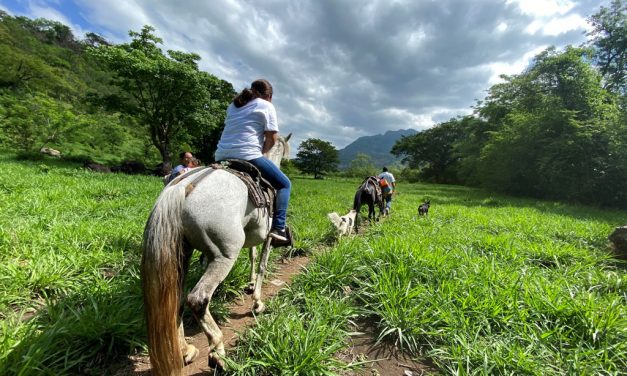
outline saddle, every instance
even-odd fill
[[[269,208],[270,216],[274,209],[274,203],[276,195],[276,191],[268,181],[262,177],[260,171],[252,164],[244,160],[236,159],[225,159],[227,160],[217,161],[208,166],[213,169],[222,169],[231,173],[239,178],[247,187],[250,199],[257,208]]]
[[[383,196],[381,188],[379,184],[379,179],[375,176],[369,176],[363,181],[361,186],[366,186],[371,183],[375,190],[375,197],[377,201],[381,199]]]

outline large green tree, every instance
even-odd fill
[[[615,98],[602,87],[600,76],[586,60],[586,51],[578,48],[568,48],[562,53],[550,48],[536,56],[532,65],[520,75],[508,77],[506,82],[491,89],[488,96],[478,112],[494,127],[481,149],[477,172],[479,179],[485,187],[512,193],[554,198],[562,198],[585,202],[612,202],[610,188],[625,191],[626,186],[618,184],[617,170],[611,167],[626,162],[618,160],[610,152],[621,137],[611,137],[613,128],[620,117]]]
[[[362,153],[358,153],[355,157],[350,163],[348,167],[345,172],[345,176],[358,177],[364,178],[376,174],[377,170],[372,158],[370,155]]]
[[[461,128],[459,119],[451,119],[450,121],[439,124],[431,128],[418,133],[412,136],[402,137],[392,148],[391,153],[398,157],[403,157],[403,161],[408,164],[411,169],[420,169],[422,178],[440,183],[453,183],[457,182],[457,175],[456,170],[458,166],[458,158],[453,151],[453,147],[458,140],[464,135]]]
[[[588,34],[591,38],[587,44],[594,47],[594,54],[595,61],[605,79],[605,86],[610,90],[627,94],[627,5],[624,0],[612,0],[610,7],[601,7],[599,11],[588,19],[593,28]]]
[[[314,175],[314,178],[321,178],[325,173],[337,171],[340,160],[339,159],[339,151],[329,142],[314,138],[310,138],[302,142],[299,147],[299,150],[294,161],[296,165],[302,172]]]
[[[91,54],[107,64],[117,75],[115,82],[129,98],[109,100],[108,103],[121,110],[139,116],[142,122],[147,128],[152,142],[159,152],[165,166],[170,165],[174,146],[191,140],[200,138],[213,131],[218,132],[223,123],[223,114],[234,93],[231,85],[205,72],[199,71],[197,61],[201,58],[196,54],[169,50],[165,55],[158,45],[163,41],[154,34],[154,29],[150,26],[144,26],[140,32],[129,32],[132,39],[130,43],[110,46],[102,45],[97,48],[89,48]]]

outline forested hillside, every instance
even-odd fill
[[[166,56],[158,46],[161,41],[148,26],[140,33],[131,31],[132,43],[114,46],[97,34],[87,33],[83,40],[76,39],[69,27],[58,22],[44,19],[33,20],[0,12],[0,147],[17,151],[24,156],[36,156],[40,148],[47,147],[59,150],[65,158],[114,164],[123,160],[139,160],[150,165],[168,161],[182,149],[194,149],[201,158],[210,158],[211,149],[222,127],[224,109],[234,94],[231,84],[197,69],[198,55],[170,50]],[[167,118],[160,118],[148,112],[147,107],[156,108],[155,103],[142,102],[136,92],[128,89],[140,81],[148,83],[142,94],[147,93],[150,85],[150,95],[164,102],[163,93],[193,92],[195,109],[186,108],[176,113],[165,111]],[[117,59],[118,65],[112,64],[111,57],[121,51],[134,58],[134,65],[119,66],[129,60]],[[155,135],[155,126],[166,129],[165,133]],[[181,88],[182,83],[194,82],[194,87]],[[184,80],[173,75],[182,72],[189,80]],[[157,77],[159,81],[153,85],[149,80]],[[201,117],[198,109],[205,109]]]
[[[614,0],[609,8],[604,7],[588,19],[594,30],[589,33],[589,43],[579,47],[569,47],[562,51],[551,47],[536,56],[530,66],[518,75],[502,76],[503,82],[490,87],[486,98],[476,104],[474,115],[447,121],[416,135],[401,139],[391,151],[402,158],[425,180],[443,183],[454,183],[478,186],[505,193],[621,207],[627,207],[627,8],[623,0]]]

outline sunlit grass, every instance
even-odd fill
[[[625,265],[611,257],[606,236],[626,219],[622,212],[492,195],[471,188],[399,183],[391,217],[370,225],[359,236],[336,239],[326,213],[334,211],[344,215],[350,208],[359,179],[314,179],[295,176],[288,220],[296,235],[297,247],[313,257],[305,272],[270,303],[252,331],[244,333],[240,346],[228,353],[231,373],[264,375],[287,374],[341,374],[353,366],[338,361],[337,354],[346,348],[354,323],[366,320],[377,328],[372,337],[416,356],[428,357],[446,374],[618,374],[627,368],[627,302]],[[0,182],[0,374],[100,374],[121,355],[145,350],[138,269],[142,228],[162,185],[157,177],[94,174],[62,161],[17,162],[9,154],[0,154],[3,178]],[[248,279],[248,263],[244,251],[233,270],[216,292],[211,310],[219,319],[226,316],[225,302],[240,294]],[[203,272],[195,256],[187,283],[188,289]],[[427,197],[433,203],[427,217],[418,217],[417,206]]]
[[[307,294],[323,294],[339,301],[350,301],[359,318],[375,324],[376,332],[372,334],[378,341],[388,343],[418,357],[428,356],[443,372],[453,374],[618,374],[627,368],[627,302],[624,264],[612,258],[606,236],[625,220],[624,213],[557,203],[491,196],[481,191],[463,188],[431,185],[400,185],[390,218],[370,226],[365,234],[359,237],[344,239],[334,247],[315,255],[305,274],[299,277],[283,298],[310,314],[321,313],[317,305],[308,304]],[[428,217],[418,217],[417,207],[426,198],[431,199],[432,206]],[[333,211],[338,211],[353,198],[346,189],[342,201]],[[248,352],[245,359],[238,353],[241,363],[255,362],[256,355]]]

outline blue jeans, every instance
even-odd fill
[[[262,175],[277,191],[276,203],[272,226],[274,228],[284,229],[286,225],[286,220],[287,210],[289,202],[291,189],[291,183],[288,177],[273,163],[268,159],[264,157],[261,157],[248,161],[259,169]]]
[[[392,195],[393,194],[389,194],[385,196],[384,195],[384,200],[386,204],[385,206],[388,210],[391,209]]]

